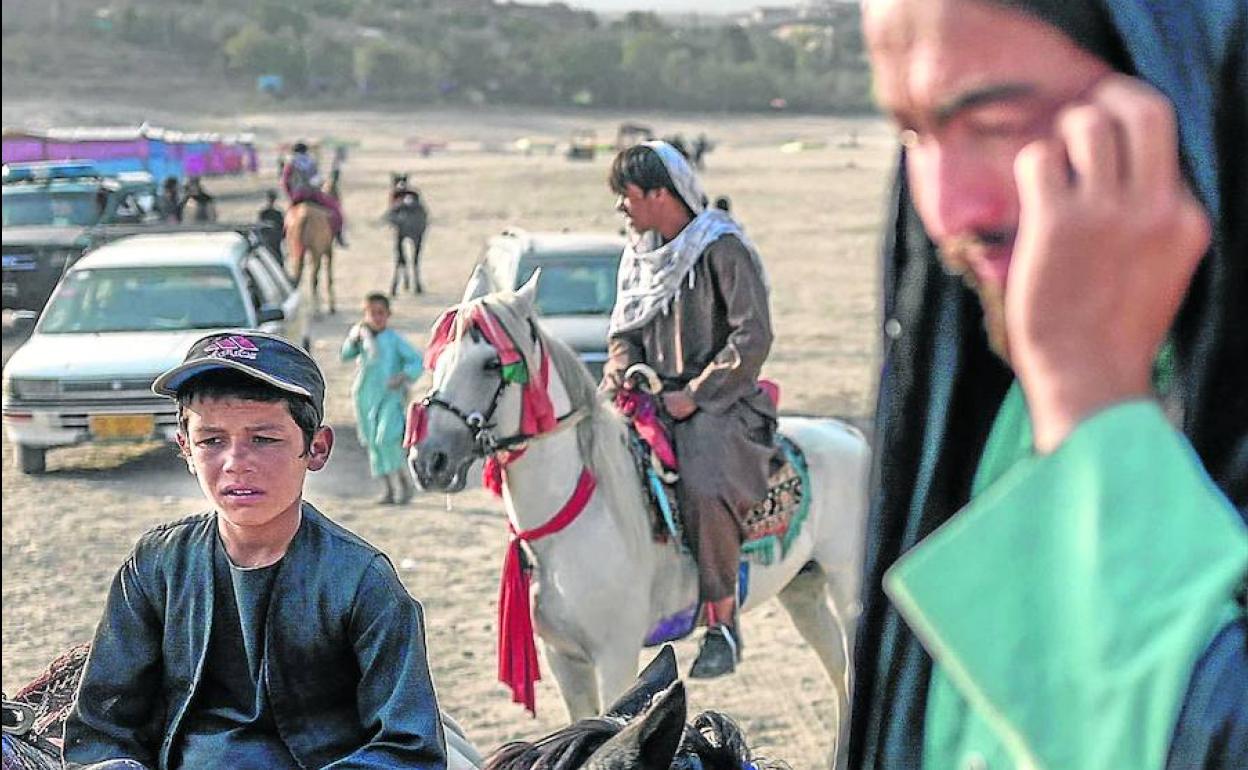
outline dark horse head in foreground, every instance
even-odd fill
[[[500,747],[488,760],[484,770],[689,770],[762,770],[786,766],[753,759],[740,728],[726,715],[712,711],[704,712],[686,725],[686,698],[683,684],[678,680],[675,653],[667,644],[640,675],[636,683],[600,717],[582,720],[533,742],[513,742]]]

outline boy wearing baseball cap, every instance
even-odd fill
[[[325,467],[333,444],[333,430],[322,424],[325,381],[314,359],[282,338],[251,331],[212,334],[194,343],[182,364],[157,378],[152,390],[178,401],[178,446],[213,510],[156,528],[142,537],[114,579],[81,682],[77,704],[66,725],[64,755],[68,768],[94,765],[156,768],[243,767],[445,768],[445,748],[438,707],[427,664],[421,607],[405,590],[388,559],[380,551],[334,523],[301,498],[305,474]]]

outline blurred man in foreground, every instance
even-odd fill
[[[1248,122],[1248,5],[1216,0],[1168,0],[1074,3],[1053,0],[865,0],[863,19],[880,101],[902,132],[904,154],[885,255],[885,357],[877,414],[875,496],[867,544],[864,612],[857,639],[851,767],[1179,768],[1248,766],[1248,632],[1241,590],[1248,567],[1248,357],[1248,329],[1242,310],[1248,287],[1248,156],[1240,145]]]

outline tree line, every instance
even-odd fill
[[[531,6],[495,3],[490,0],[210,0],[194,3],[134,0],[105,14],[86,8],[69,21],[91,34],[149,48],[174,50],[206,67],[217,68],[241,87],[253,88],[260,76],[281,76],[281,97],[327,97],[406,104],[466,102],[649,109],[849,111],[870,110],[870,81],[862,49],[856,4],[845,4],[835,20],[775,27],[751,27],[727,23],[675,24],[649,13],[631,13],[611,21],[563,5]]]

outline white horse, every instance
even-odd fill
[[[694,561],[671,544],[654,542],[640,478],[627,447],[626,423],[596,392],[596,385],[570,348],[543,333],[532,308],[535,280],[514,293],[485,297],[525,321],[529,334],[512,335],[517,347],[530,346],[549,355],[551,363],[547,389],[561,428],[528,439],[525,453],[505,468],[503,496],[506,513],[515,532],[528,531],[546,524],[572,496],[585,467],[598,482],[583,512],[566,529],[526,545],[536,573],[535,625],[572,720],[593,716],[633,683],[643,642],[655,624],[697,604],[698,586]],[[851,679],[849,656],[858,595],[869,450],[860,431],[835,420],[783,417],[779,430],[801,448],[809,467],[811,507],[801,532],[783,557],[752,566],[748,596],[741,610],[748,612],[776,595],[819,657],[835,688],[839,735],[831,756],[845,762],[838,746],[848,720]],[[503,380],[498,351],[477,331],[461,320],[456,334],[435,366],[423,437],[411,446],[410,465],[423,489],[456,493],[464,488],[469,466],[498,442],[505,446],[521,433],[521,388]],[[460,319],[470,314],[468,306],[460,305]]]
[[[485,759],[467,737],[462,727],[443,710],[441,714],[447,753],[447,770],[479,770],[484,767]]]

